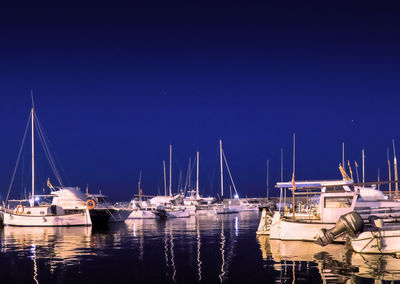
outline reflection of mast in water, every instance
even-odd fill
[[[173,282],[176,282],[176,270],[175,263],[174,250],[173,235],[172,228],[170,225],[169,232],[169,236],[168,236],[167,231],[167,229],[165,229],[164,248],[165,263],[167,268],[171,267],[172,269],[172,278]],[[167,277],[169,273],[169,269],[167,269],[166,273]],[[169,241],[168,243],[168,238],[169,237]],[[170,258],[169,256],[170,253]]]
[[[220,282],[222,283],[224,279],[225,272],[224,268],[225,264],[225,242],[224,227],[224,223],[222,219],[221,226],[221,234],[220,232],[221,240],[221,249],[220,247],[222,261],[221,268],[221,274],[219,274]]]
[[[35,283],[39,284],[39,281],[37,279],[38,274],[37,273],[36,253],[36,246],[37,245],[33,244],[32,245],[31,251],[33,252],[32,261],[33,259],[33,266],[34,272],[33,279]]]
[[[173,235],[172,230],[172,226],[170,226],[170,248],[171,260],[171,264],[173,271],[172,279],[175,283],[176,281],[176,269],[175,265],[174,250]]]
[[[201,266],[202,264],[200,256],[201,243],[200,232],[200,228],[198,220],[196,225],[197,229],[197,255],[198,273],[198,281],[201,281]]]

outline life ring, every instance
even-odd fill
[[[20,204],[16,207],[16,213],[18,214],[22,214],[24,211],[24,206]]]
[[[92,209],[94,208],[96,204],[94,200],[93,199],[89,199],[88,201],[87,199],[86,205],[88,209]]]

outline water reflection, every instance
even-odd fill
[[[368,279],[372,280],[376,283],[380,283],[380,281],[391,281],[400,280],[400,259],[390,255],[369,255],[353,253],[350,248],[344,245],[329,245],[325,247],[321,247],[311,242],[284,241],[276,240],[271,240],[266,236],[257,236],[259,243],[262,257],[267,267],[272,266],[275,271],[279,272],[279,282],[288,283],[298,281],[304,281],[320,279],[321,283],[358,283]]]
[[[210,283],[222,282],[226,283],[239,280],[232,275],[237,271],[231,267],[236,261],[236,267],[241,266],[241,260],[236,257],[240,250],[239,239],[244,238],[242,250],[248,256],[246,245],[248,241],[255,244],[254,232],[258,221],[258,214],[253,215],[246,214],[226,216],[206,216],[162,221],[156,220],[130,220],[125,224],[114,224],[107,227],[92,228],[88,227],[33,227],[29,228],[5,227],[0,232],[0,264],[5,272],[5,278],[14,282],[47,283],[51,282],[64,283],[80,280],[87,283],[110,283],[115,278],[124,280],[120,282],[167,283],[187,283],[191,282]],[[24,271],[15,279],[15,275],[22,267]],[[254,249],[253,261],[258,261]]]

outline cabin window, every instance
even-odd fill
[[[324,207],[327,208],[347,208],[351,207],[352,202],[353,198],[352,196],[344,197],[325,197],[324,200]]]
[[[43,215],[46,213],[44,211],[40,211],[40,214]]]

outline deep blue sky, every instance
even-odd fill
[[[361,161],[361,148],[366,148],[367,180],[376,180],[377,169],[381,168],[383,180],[387,177],[386,151],[393,137],[399,146],[400,58],[400,13],[395,1],[371,2],[349,2],[254,1],[143,1],[80,3],[41,3],[35,1],[12,7],[3,6],[0,10],[0,69],[1,83],[0,126],[1,132],[0,195],[5,196],[30,108],[30,88],[34,91],[37,113],[71,184],[83,187],[88,183],[92,191],[101,189],[115,200],[128,199],[136,192],[139,170],[143,171],[143,189],[146,194],[155,194],[162,183],[162,159],[168,159],[168,147],[171,142],[174,146],[173,184],[176,189],[180,169],[185,177],[188,158],[199,148],[201,157],[201,191],[207,195],[219,192],[217,160],[218,141],[221,137],[240,195],[265,195],[266,161],[270,160],[271,186],[279,179],[280,147],[284,149],[285,181],[291,178],[292,134],[297,132],[296,179],[339,178],[337,167],[341,159],[341,142],[346,143],[346,159]],[[23,183],[20,169],[13,194],[18,198]],[[44,167],[39,182],[45,182],[46,175]],[[29,159],[29,143],[24,155]]]

